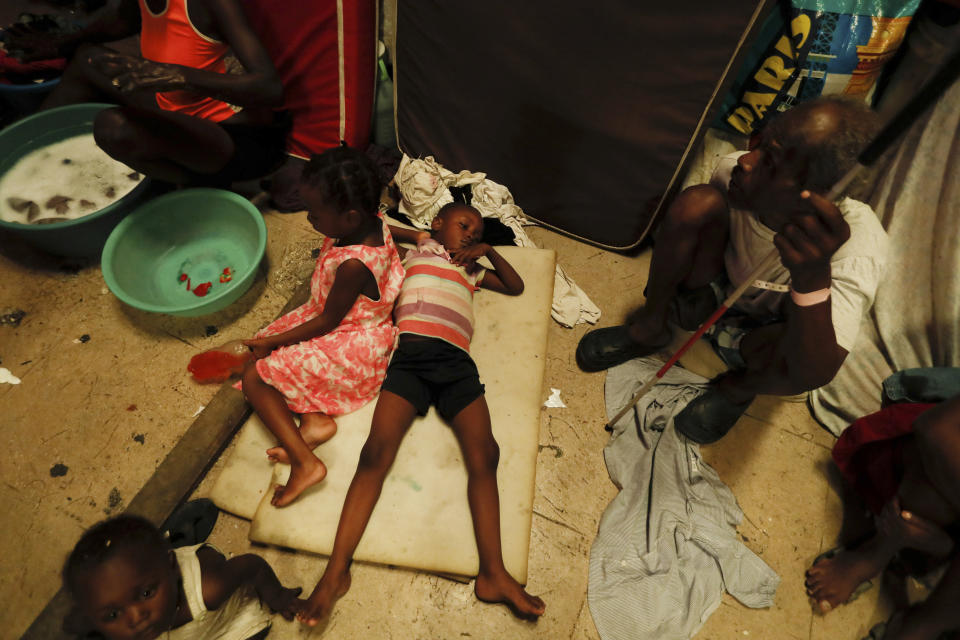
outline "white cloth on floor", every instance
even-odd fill
[[[415,227],[429,229],[433,219],[442,206],[453,201],[449,187],[471,185],[472,199],[471,204],[485,217],[495,217],[511,229],[516,236],[515,245],[526,247],[537,247],[526,233],[523,226],[530,224],[506,187],[486,178],[486,173],[463,171],[456,174],[445,168],[430,155],[420,160],[404,155],[394,180],[401,192],[399,211],[408,217]],[[569,328],[581,323],[597,323],[601,314],[600,310],[577,284],[557,264],[555,272],[554,294],[551,315],[558,323]]]
[[[724,589],[749,608],[770,607],[781,578],[737,538],[736,527],[744,516],[732,494],[713,469],[702,460],[698,445],[675,433],[672,417],[699,394],[708,380],[676,366],[636,405],[636,413],[628,412],[616,425],[603,454],[611,479],[621,490],[604,512],[590,555],[588,602],[596,626],[602,640],[686,640],[694,635],[720,603]],[[663,364],[654,358],[635,359],[612,369],[607,374],[605,396],[607,415],[612,415],[628,404],[644,380],[650,379]],[[645,445],[638,435],[638,428],[643,430]]]

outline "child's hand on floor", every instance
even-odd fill
[[[244,340],[243,344],[251,349],[254,359],[258,360],[267,357],[276,347],[270,338],[258,338],[256,339]]]
[[[455,250],[450,254],[453,262],[458,265],[468,268],[472,267],[479,258],[485,256],[492,248],[490,244],[483,243],[473,245]]]
[[[267,589],[261,592],[264,601],[270,608],[274,612],[279,614],[288,621],[293,620],[297,612],[299,612],[305,602],[297,597],[302,593],[302,587],[290,588],[286,588],[279,584],[275,590]]]
[[[909,511],[901,509],[898,496],[894,496],[884,507],[877,519],[877,527],[879,532],[901,542],[903,546],[929,553],[937,557],[947,556],[953,548],[953,540],[945,530],[936,524]]]

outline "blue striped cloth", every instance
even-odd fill
[[[770,607],[781,578],[737,538],[736,527],[744,516],[730,490],[700,457],[699,446],[676,434],[672,417],[701,392],[708,380],[676,366],[637,405],[637,412],[628,412],[616,425],[603,454],[612,481],[622,489],[603,513],[590,556],[588,604],[602,640],[685,640],[693,636],[719,604],[724,589],[749,608]],[[630,401],[642,382],[652,377],[662,364],[654,359],[635,359],[608,371],[606,382],[606,412],[612,416]],[[642,428],[647,447],[637,435]]]

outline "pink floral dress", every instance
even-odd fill
[[[329,415],[340,415],[360,408],[376,396],[384,379],[397,331],[392,322],[392,310],[404,277],[404,270],[388,228],[384,222],[384,245],[379,247],[356,245],[338,247],[330,237],[324,241],[311,281],[311,297],[308,302],[278,319],[255,335],[261,337],[279,334],[313,319],[321,313],[340,264],[349,259],[359,259],[373,274],[380,292],[380,300],[372,300],[361,294],[334,331],[299,343],[279,348],[255,364],[262,380],[280,391],[286,398],[289,408],[296,413],[320,412]]]

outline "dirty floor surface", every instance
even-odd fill
[[[24,310],[19,326],[0,324],[0,364],[22,380],[20,385],[0,384],[0,421],[8,447],[0,472],[0,559],[1,638],[18,638],[59,587],[59,570],[68,551],[84,529],[105,516],[120,513],[217,390],[191,382],[184,368],[192,354],[232,338],[248,336],[275,316],[312,265],[311,250],[321,243],[301,214],[265,213],[269,236],[267,257],[251,290],[233,307],[211,316],[191,319],[146,314],[122,305],[106,288],[97,263],[48,258],[3,236],[0,252],[0,308]],[[545,386],[558,388],[568,408],[543,408],[529,571],[529,589],[547,601],[547,614],[536,624],[515,620],[506,608],[482,604],[473,597],[472,585],[409,570],[359,564],[353,570],[353,587],[324,627],[310,631],[278,619],[271,638],[476,638],[598,638],[586,601],[588,554],[603,509],[616,492],[603,465],[603,374],[582,374],[573,362],[574,347],[588,326],[567,329],[553,323],[550,332]],[[887,611],[876,589],[828,617],[813,616],[803,592],[802,573],[813,557],[833,545],[839,526],[839,499],[827,469],[832,438],[816,426],[803,404],[762,397],[728,438],[703,450],[706,458],[732,488],[746,515],[740,530],[743,540],[783,577],[774,607],[750,611],[728,596],[696,637],[713,640],[740,638],[859,640]],[[530,234],[541,246],[557,249],[559,261],[605,312],[600,325],[616,324],[642,297],[650,251],[629,258],[584,245],[546,230],[534,229]],[[267,557],[285,583],[312,588],[324,565],[325,558],[251,545],[246,538],[248,522],[223,514],[210,540],[229,554],[254,551]],[[215,463],[195,494],[202,497],[219,468]]]

